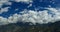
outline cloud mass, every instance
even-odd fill
[[[13,1],[14,3],[17,2],[20,4],[19,2],[26,4],[24,3],[28,4],[26,3],[30,4],[29,3],[31,4],[28,6],[29,7],[27,8],[32,7],[34,6],[34,8],[36,10],[30,10],[30,8],[28,11],[28,9],[21,11],[20,11],[19,15],[18,13],[12,14],[14,15],[7,17],[9,18],[5,18],[2,16],[0,16],[0,25],[3,25],[11,23],[24,22],[22,23],[30,22],[34,24],[35,26],[36,23],[41,24],[46,24],[50,22],[53,23],[56,21],[60,20],[60,9],[59,11],[60,7],[59,9],[53,8],[50,6],[49,7],[51,8],[46,7],[48,8],[42,7],[46,9],[47,10],[38,11],[37,12],[38,8],[35,8],[34,4],[33,6],[34,3],[31,1],[33,0],[0,0],[0,14],[2,14],[2,13],[10,11],[9,8],[11,7],[6,7],[2,8],[3,5],[8,5],[8,6],[12,5],[13,7],[12,3],[13,5]],[[15,10],[14,9],[11,9],[11,10]],[[25,5],[20,5],[23,6]],[[15,9],[16,10],[17,10],[19,9]],[[41,8],[40,6],[39,8]],[[11,1],[11,2],[10,3],[10,1]],[[17,5],[17,4],[16,3],[16,5]],[[14,6],[14,7],[15,7],[16,6]],[[31,3],[31,2],[32,2],[32,3]]]
[[[45,8],[48,10],[38,11],[28,10],[20,12],[20,14],[17,14],[17,13],[12,16],[11,16],[7,18],[1,17],[0,15],[0,23],[5,24],[13,23],[22,22],[30,22],[34,24],[38,23],[41,24],[46,24],[50,22],[53,23],[58,20],[60,20],[60,14],[59,10],[58,10],[54,8]],[[51,11],[51,13],[49,13],[47,12]],[[54,14],[56,15],[53,15]],[[52,18],[52,16],[53,16],[53,17]]]

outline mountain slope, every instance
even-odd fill
[[[13,23],[6,25],[0,25],[0,32],[60,32],[60,21],[56,21],[58,22],[46,24],[34,25],[28,25],[28,23],[26,24],[27,23],[23,24],[21,21],[21,23],[17,22],[19,23]]]

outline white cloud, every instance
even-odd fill
[[[8,19],[1,16],[0,17],[0,25],[1,25],[9,24],[8,20],[7,22]]]
[[[4,12],[7,12],[9,7],[2,8],[3,5],[12,5],[11,1],[10,3],[9,0],[0,0],[0,14]]]
[[[32,0],[14,0],[17,2],[22,2],[20,1],[24,2],[28,2]]]
[[[38,23],[41,24],[46,24],[50,22],[54,23],[55,21],[60,20],[60,13],[57,11],[60,11],[54,8],[47,8],[48,10],[40,11],[37,12],[37,11],[28,10],[30,11],[26,10],[21,12],[22,14],[23,15],[19,14],[14,14],[14,15],[7,18],[1,17],[0,15],[0,22],[5,23],[5,24],[8,23],[15,23],[19,21],[20,22],[24,22],[22,23],[29,22],[30,22],[34,24]],[[50,9],[50,11],[54,12],[55,16],[54,14],[53,18],[51,14],[49,14],[48,13]],[[4,22],[4,20],[5,20],[5,21]]]
[[[5,5],[12,5],[12,2],[7,2],[5,3],[3,4]]]
[[[28,3],[32,3],[32,0],[10,0],[10,1],[21,2]]]
[[[7,12],[9,7],[4,7],[6,8],[1,8],[0,13],[1,15],[3,12]]]
[[[10,0],[0,0],[0,7],[1,9],[2,5],[5,5],[3,4],[9,1]]]
[[[19,19],[21,16],[17,14],[13,14],[15,15],[9,17],[8,20],[9,23],[16,23]]]
[[[31,4],[29,4],[28,8],[32,6],[32,2]]]

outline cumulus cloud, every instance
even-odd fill
[[[3,12],[7,12],[9,7],[4,7],[6,8],[1,8],[0,13],[1,15]]]
[[[33,1],[31,0],[9,0],[12,1],[19,2],[30,3]]]
[[[3,4],[5,5],[12,5],[12,2],[7,2],[5,3]]]
[[[12,2],[8,2],[10,1],[21,2],[23,2],[28,3],[33,1],[31,0],[0,0],[0,7],[1,9],[2,5],[12,5]]]
[[[7,21],[8,19],[1,16],[0,17],[0,25],[4,25],[10,23]]]
[[[25,23],[26,22],[30,22],[34,24],[38,23],[41,24],[46,24],[50,22],[53,23],[58,20],[60,20],[60,15],[59,10],[58,10],[54,8],[45,8],[48,10],[38,11],[26,10],[25,10],[21,12],[19,13],[21,14],[17,14],[17,13],[12,16],[11,16],[7,18],[1,17],[0,15],[0,23],[3,23],[1,24],[0,25],[4,24],[13,23],[21,22]],[[50,10],[52,13],[53,14],[48,13]],[[54,13],[55,15],[52,17],[52,16]]]
[[[12,5],[11,1],[10,3],[9,0],[0,0],[0,14],[4,12],[7,12],[9,7],[2,8],[3,5]]]
[[[8,0],[0,0],[0,9],[2,6],[3,5],[5,4],[10,1]]]
[[[25,2],[30,2],[32,0],[14,0],[17,2],[22,2],[20,1]]]

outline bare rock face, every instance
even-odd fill
[[[37,25],[39,24],[35,25],[27,25],[26,23],[26,25],[21,23],[17,23],[5,25],[1,25],[0,28],[0,32],[60,32],[60,21],[58,21],[54,23],[43,24]],[[20,25],[19,26],[19,24],[20,24]]]

